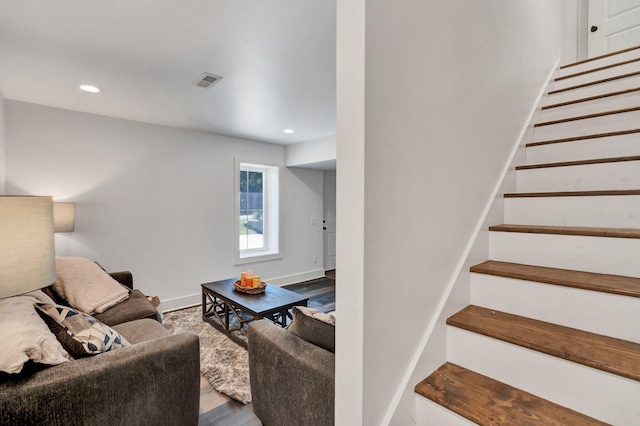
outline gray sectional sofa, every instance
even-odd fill
[[[199,412],[200,374],[198,336],[191,334],[171,335],[161,324],[159,314],[143,294],[133,288],[132,276],[128,271],[109,274],[131,290],[129,299],[94,317],[116,330],[133,345],[112,351],[47,367],[30,364],[18,375],[0,374],[0,425],[197,425]],[[63,302],[52,292],[47,293],[59,303]]]

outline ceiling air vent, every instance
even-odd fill
[[[193,81],[193,84],[199,87],[204,88],[209,88],[213,85],[215,84],[222,79],[222,77],[211,74],[205,72],[205,73],[201,74],[197,79]]]

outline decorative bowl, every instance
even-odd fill
[[[259,286],[255,288],[253,287],[247,287],[241,286],[240,281],[241,280],[238,280],[234,282],[234,284],[235,290],[243,293],[250,294],[258,294],[263,293],[265,292],[266,284],[265,282],[261,282]]]

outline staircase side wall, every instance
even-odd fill
[[[412,2],[410,9],[386,2],[366,1],[365,167],[364,260],[363,412],[364,424],[385,424],[389,422],[405,389],[414,385],[408,382],[423,351],[421,346],[430,335],[448,291],[453,287],[483,213],[495,195],[494,190],[512,156],[514,145],[518,140],[551,70],[559,57],[562,44],[563,5],[553,1],[482,1],[478,2],[450,1]],[[429,358],[445,360],[445,346],[437,344]],[[468,298],[468,288],[461,287],[454,294],[460,302]]]

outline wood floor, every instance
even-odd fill
[[[202,378],[201,383],[200,412],[199,426],[258,426],[262,423],[253,413],[251,404],[244,405],[214,390],[206,379]],[[335,271],[327,271],[327,277],[283,287],[309,298],[308,306],[324,312],[329,312],[335,310]]]

